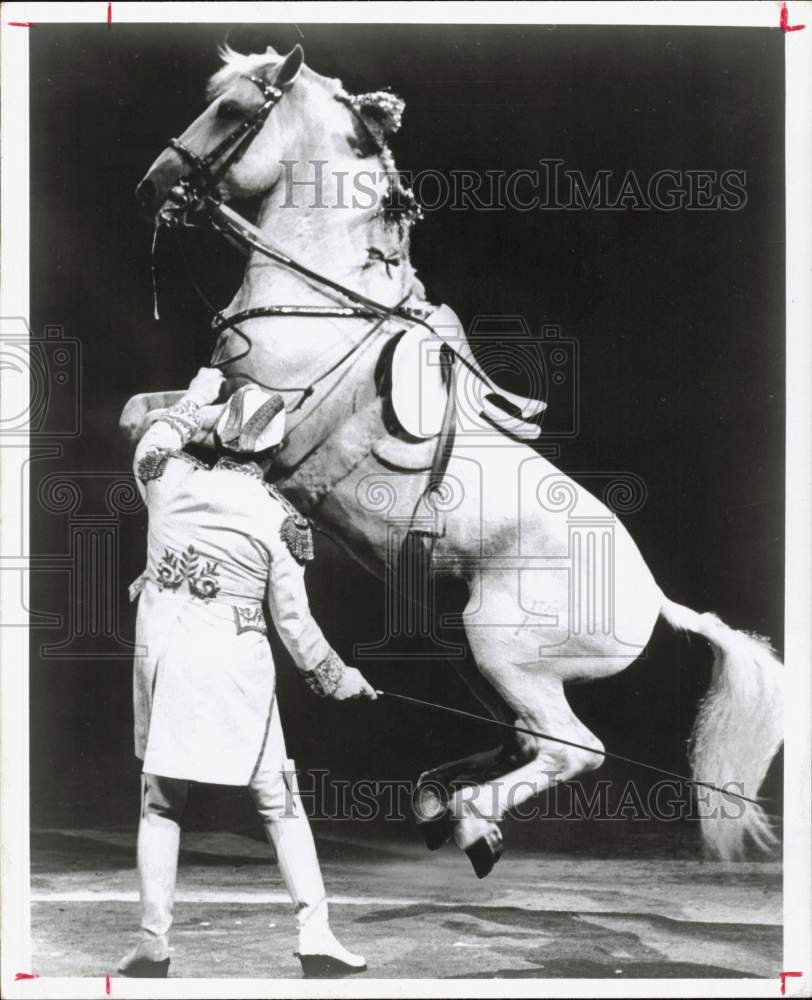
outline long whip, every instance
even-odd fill
[[[393,692],[376,690],[376,694],[426,708],[487,723],[491,725],[522,733],[600,755],[606,758],[613,759],[680,780],[686,784],[701,786],[727,796],[733,797],[760,806],[759,800],[717,786],[713,783],[690,778],[675,772],[610,751],[600,750],[575,742],[467,711]]]

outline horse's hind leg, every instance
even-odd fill
[[[461,784],[480,784],[498,777],[532,758],[534,754],[533,742],[516,731],[499,727],[503,738],[502,744],[492,749],[441,765],[423,773],[419,777],[413,804],[416,821],[428,848],[435,851],[452,837],[454,830],[449,804],[455,789]],[[495,720],[511,725],[515,723],[516,715],[469,659],[462,665],[457,665],[458,672],[475,697]]]
[[[578,644],[566,644],[569,655],[561,655],[566,632],[527,625],[518,627],[509,624],[515,615],[516,595],[503,581],[489,580],[490,587],[473,591],[467,611],[476,611],[476,618],[469,614],[465,626],[470,648],[480,673],[512,713],[512,722],[525,729],[545,733],[590,749],[581,749],[526,734],[523,738],[521,763],[509,765],[504,773],[455,792],[450,804],[455,827],[455,841],[468,855],[480,878],[490,871],[501,852],[501,833],[498,825],[505,815],[524,801],[561,782],[601,765],[603,746],[596,736],[575,716],[565,696],[564,683],[571,679],[611,675],[623,669],[638,654],[636,649],[619,656],[596,656],[597,649],[588,651]]]
[[[462,784],[479,784],[506,772],[505,748],[501,745],[491,750],[474,754],[439,766],[421,774],[418,780],[413,801],[413,810],[418,827],[429,850],[437,850],[450,840],[454,834],[454,823],[449,805],[455,788]]]
[[[525,749],[528,759],[519,767],[476,786],[461,788],[452,797],[450,810],[455,826],[454,838],[458,846],[467,853],[479,878],[487,875],[501,854],[502,840],[498,825],[505,815],[528,799],[601,764],[603,746],[596,736],[574,715],[567,701],[561,680],[554,675],[536,673],[532,678],[516,676],[516,690],[523,692],[520,705],[516,703],[517,715],[516,724],[535,731],[547,733],[590,749],[582,749],[535,737],[527,737]],[[525,668],[512,668],[524,672]]]

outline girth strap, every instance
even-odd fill
[[[437,509],[432,500],[433,494],[438,493],[445,477],[456,438],[456,383],[454,368],[456,356],[448,345],[443,344],[440,351],[440,364],[442,379],[447,391],[446,403],[441,428],[438,436],[437,445],[425,488],[414,508],[409,533],[431,539],[430,546],[433,551],[433,539],[445,536],[446,515],[444,511]],[[431,516],[436,526],[431,530],[414,523],[421,509]]]
[[[443,343],[440,353],[440,362],[442,377],[447,393],[447,399],[435,457],[431,468],[425,493],[427,497],[440,488],[452,453],[456,435],[456,386],[454,376],[455,355],[449,346]]]

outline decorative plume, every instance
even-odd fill
[[[404,186],[395,167],[394,158],[388,144],[388,137],[399,131],[406,103],[397,95],[389,91],[379,91],[353,96],[342,91],[336,95],[336,99],[348,106],[362,124],[379,151],[388,179],[387,191],[383,200],[382,211],[385,221],[396,224],[402,237],[414,223],[422,218],[422,212],[411,189]]]
[[[378,147],[382,149],[386,146],[388,137],[398,131],[401,125],[405,103],[400,97],[389,91],[379,91],[358,95],[340,94],[337,98],[349,106],[362,121]]]

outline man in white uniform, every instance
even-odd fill
[[[147,567],[130,592],[139,599],[134,677],[135,754],[143,760],[142,804],[138,838],[142,939],[119,964],[120,974],[133,977],[167,976],[181,821],[191,781],[247,786],[261,816],[295,907],[299,935],[298,952],[305,976],[343,975],[365,970],[365,960],[342,947],[329,928],[326,896],[310,826],[296,788],[294,764],[287,757],[275,693],[275,674],[263,609],[267,600],[275,627],[309,686],[318,694],[338,699],[377,696],[358,670],[344,665],[311,616],[304,584],[304,561],[313,555],[308,524],[264,478],[262,468],[243,453],[266,450],[285,415],[280,398],[255,390],[237,390],[218,425],[221,455],[212,469],[182,450],[200,425],[200,408],[215,402],[222,386],[222,374],[215,369],[201,369],[184,397],[145,432],[136,449],[133,469],[149,514]]]

